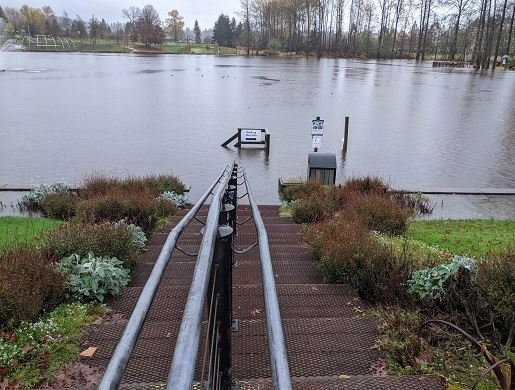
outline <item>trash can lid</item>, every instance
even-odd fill
[[[336,159],[336,155],[333,153],[325,153],[313,152],[308,154],[308,164],[309,168],[326,169],[337,169]]]

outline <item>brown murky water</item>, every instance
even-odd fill
[[[76,185],[85,174],[100,172],[118,175],[174,172],[192,187],[191,196],[194,200],[229,160],[236,158],[247,168],[257,200],[261,203],[277,203],[277,180],[279,176],[305,176],[308,153],[311,147],[310,122],[316,115],[326,119],[321,151],[336,152],[339,161],[338,180],[351,175],[364,174],[380,175],[399,187],[515,187],[515,72],[498,71],[493,74],[481,74],[468,70],[432,69],[431,64],[402,61],[369,61],[197,56],[160,56],[27,53],[0,53],[0,92],[0,185],[25,186],[62,179]],[[445,216],[501,216],[515,218],[515,200],[511,197],[449,198],[450,207],[441,212]],[[266,158],[262,149],[224,149],[219,146],[238,127],[268,127],[272,135],[270,157]],[[345,115],[350,116],[349,146],[345,156],[340,150]],[[14,195],[1,194],[3,200],[12,200]]]

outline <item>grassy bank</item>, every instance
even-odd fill
[[[408,231],[408,236],[413,239],[429,244],[456,255],[461,255],[481,259],[490,251],[499,251],[506,248],[509,244],[515,242],[515,221],[511,220],[490,220],[438,220],[416,221],[411,221]]]
[[[25,245],[32,246],[36,244],[42,233],[51,229],[63,222],[53,219],[25,217],[8,217],[0,217],[0,253],[6,249],[16,246]]]

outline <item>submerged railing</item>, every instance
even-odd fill
[[[208,389],[230,389],[235,387],[231,363],[231,334],[234,325],[232,315],[232,273],[234,253],[243,253],[259,245],[263,283],[268,340],[273,388],[281,390],[291,390],[291,384],[275,282],[266,230],[257,206],[253,198],[245,171],[240,177],[237,165],[233,164],[224,170],[201,198],[170,233],[132,314],[99,386],[101,390],[116,389],[119,385],[155,294],[178,238],[184,229],[194,218],[204,224],[203,235],[198,254],[183,253],[197,257],[196,264],[174,351],[166,386],[168,390],[190,390],[195,383],[195,388]],[[258,242],[243,251],[234,250],[233,242],[238,224],[242,224],[253,218],[256,225]],[[236,219],[237,199],[248,196],[253,216],[240,223]],[[197,219],[196,214],[209,195],[213,195],[205,223]],[[199,348],[203,315],[207,307],[206,340],[199,356]],[[238,198],[238,181],[244,178],[246,193]],[[201,356],[200,371],[195,379],[196,363]]]

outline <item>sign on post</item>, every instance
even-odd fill
[[[261,143],[263,142],[262,135],[262,130],[260,129],[241,129],[241,142],[246,143]]]
[[[312,120],[312,126],[311,130],[312,140],[312,147],[315,152],[319,151],[318,150],[321,146],[321,141],[324,131],[324,120],[319,117],[316,117],[316,119]]]
[[[311,134],[313,137],[316,136],[323,136],[324,132],[324,120],[319,117],[318,117],[314,120],[312,120],[312,127]]]

